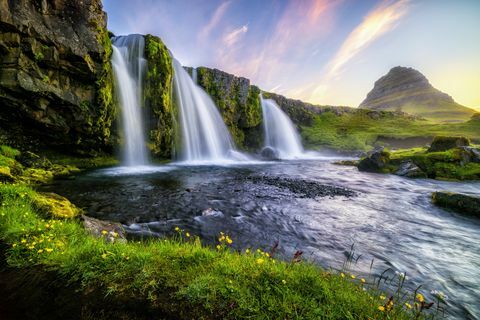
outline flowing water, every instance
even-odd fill
[[[480,221],[452,213],[432,205],[430,197],[432,191],[447,190],[480,195],[480,182],[461,183],[436,181],[425,179],[407,179],[396,176],[360,172],[354,167],[336,166],[325,160],[297,160],[225,166],[181,166],[174,164],[159,167],[157,171],[143,174],[120,172],[115,168],[87,173],[74,180],[58,181],[46,188],[66,196],[92,216],[122,222],[132,237],[169,235],[178,226],[200,236],[205,243],[213,245],[220,230],[229,233],[234,241],[234,247],[241,250],[250,247],[267,249],[279,240],[280,254],[289,260],[297,249],[304,251],[304,259],[310,259],[325,267],[340,268],[352,244],[362,257],[353,267],[356,274],[369,274],[370,261],[374,259],[374,273],[379,274],[388,268],[408,273],[407,287],[413,291],[419,284],[427,295],[433,289],[444,291],[450,297],[448,311],[454,319],[478,319],[480,314]]]
[[[146,148],[141,106],[142,106],[143,87],[142,86],[146,63],[144,56],[144,37],[140,35],[130,35],[126,36],[112,37],[113,52],[112,55],[112,65],[114,73],[116,91],[120,105],[122,132],[124,140],[123,161],[126,166],[140,166],[148,164],[147,150]]]
[[[264,146],[272,148],[277,152],[280,159],[288,159],[301,158],[304,154],[304,152],[300,137],[294,125],[287,115],[281,110],[274,100],[269,99],[265,99],[260,95],[262,109],[265,138]]]
[[[215,163],[246,159],[244,155],[236,151],[230,134],[217,108],[212,100],[204,90],[194,83],[194,82],[178,61],[174,60],[174,83],[176,98],[179,108],[179,126],[181,146],[177,156],[178,160],[189,163],[210,162]]]

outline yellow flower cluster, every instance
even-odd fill
[[[34,234],[25,233],[18,243],[17,241],[10,246],[13,248],[26,249],[34,252],[37,254],[47,253],[51,253],[54,251],[59,251],[62,255],[65,244],[64,240],[54,233],[54,229],[59,225],[63,225],[63,222],[57,220],[53,220],[45,221],[42,220],[41,225],[37,225],[34,229]],[[21,231],[25,231],[24,229]]]
[[[218,241],[221,243],[225,243],[229,245],[230,245],[234,242],[233,241],[229,236],[222,232],[220,232],[220,238],[219,236]]]

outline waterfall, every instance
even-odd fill
[[[230,160],[243,160],[247,157],[236,151],[230,134],[217,108],[212,100],[207,93],[194,82],[178,61],[174,59],[174,84],[176,97],[179,109],[179,125],[181,146],[177,158],[182,161],[191,162],[221,162]]]
[[[144,49],[145,41],[143,36],[139,35],[130,35],[126,36],[112,37],[113,50],[112,59],[112,65],[114,73],[117,96],[120,103],[121,117],[121,121],[125,143],[123,153],[123,160],[125,165],[130,166],[148,165],[147,149],[145,143],[144,127],[142,117],[142,83],[144,75],[146,63],[144,56]]]
[[[264,130],[265,135],[264,150],[268,149],[275,153],[277,158],[285,159],[289,159],[302,157],[304,153],[303,147],[301,143],[300,137],[294,125],[290,119],[279,107],[274,100],[268,99],[263,99],[262,95],[260,95],[263,116]]]

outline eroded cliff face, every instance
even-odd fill
[[[111,45],[106,27],[106,17],[100,0],[0,0],[0,134],[5,143],[21,146],[61,146],[75,152],[90,153],[111,148],[114,139],[111,130],[116,113],[112,94],[113,82],[110,62]]]
[[[216,69],[212,69],[203,67],[197,68],[197,83],[211,96],[218,108],[237,146],[243,149],[255,149],[261,147],[263,140],[263,135],[261,126],[262,122],[262,113],[259,95],[261,91],[258,87],[251,85],[249,80],[242,77],[238,77]]]

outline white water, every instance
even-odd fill
[[[146,63],[144,56],[144,37],[140,35],[127,35],[112,38],[113,50],[112,59],[112,63],[115,79],[116,90],[120,105],[123,134],[125,142],[123,152],[123,161],[126,166],[140,166],[148,164],[147,150],[145,142],[144,128],[142,118],[142,84]]]
[[[174,60],[174,84],[176,96],[179,108],[179,123],[181,147],[177,156],[178,160],[190,163],[221,163],[242,160],[247,160],[246,156],[235,150],[233,142],[229,132],[217,108],[212,100],[207,93],[194,82],[178,61]]]
[[[263,117],[265,139],[264,146],[273,148],[278,154],[279,158],[286,159],[300,158],[305,156],[303,146],[302,146],[300,137],[294,125],[287,115],[281,110],[274,100],[268,99],[263,99],[262,95],[260,95]]]

